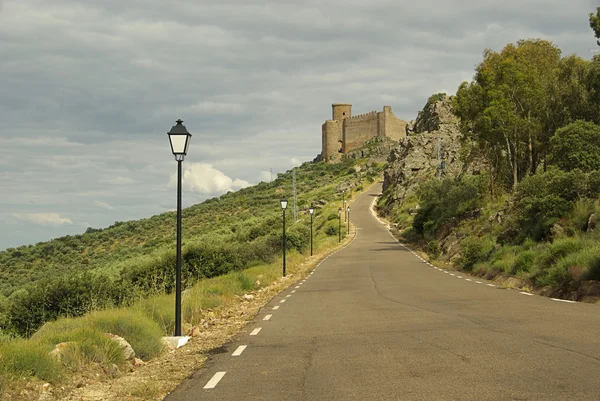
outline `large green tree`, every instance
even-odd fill
[[[476,68],[476,72],[473,82],[460,84],[455,102],[455,109],[461,120],[463,131],[467,132],[494,161],[500,154],[510,170],[510,181],[515,188],[520,179],[526,175],[533,173],[548,151],[548,140],[561,121],[553,111],[561,105],[557,94],[560,51],[552,42],[536,39],[529,39],[505,46],[500,53],[487,49],[484,53],[484,59]],[[490,168],[490,176],[503,180],[507,177],[500,177],[502,168],[493,162]]]
[[[600,7],[597,7],[596,12],[596,14],[592,13],[589,14],[589,20],[590,26],[594,32],[597,39],[597,43],[600,47]]]

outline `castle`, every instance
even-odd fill
[[[342,155],[361,148],[368,141],[375,138],[388,138],[397,141],[406,136],[406,128],[407,122],[397,118],[392,111],[391,106],[384,106],[383,111],[379,112],[374,111],[364,114],[352,116],[352,104],[332,104],[332,120],[327,120],[322,126],[322,160],[329,162],[337,162],[341,160]]]

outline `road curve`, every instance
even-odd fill
[[[455,272],[440,271],[421,260],[397,242],[369,212],[370,205],[382,186],[377,184],[357,198],[352,207],[352,219],[359,234],[350,245],[322,262],[304,282],[294,285],[271,300],[237,337],[211,356],[204,366],[165,399],[169,401],[214,400],[226,401],[241,400],[361,400],[445,400],[541,400],[600,400],[600,309],[599,305],[559,302],[546,298],[491,286],[490,282]]]

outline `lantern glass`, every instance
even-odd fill
[[[191,135],[183,124],[182,125],[183,121],[180,119],[176,121],[177,124],[172,127],[168,133],[172,152],[176,156],[181,155],[186,156],[188,151],[191,139]]]
[[[312,207],[310,208],[309,209],[309,214],[312,214],[310,215],[314,214],[314,208]]]
[[[288,200],[284,197],[280,200],[281,206],[281,207],[284,211],[287,207]]]

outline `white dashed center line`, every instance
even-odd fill
[[[495,285],[493,284],[485,284],[490,287],[495,287]]]
[[[299,285],[294,288],[298,289],[300,288],[300,285]]]
[[[467,281],[471,282],[473,280],[466,278],[468,279],[464,279]]]
[[[520,294],[527,295],[531,295],[529,296],[535,295],[527,292],[525,292],[521,291]]]
[[[241,345],[233,352],[232,356],[240,356],[242,353],[247,347],[247,345]]]
[[[444,272],[445,274],[449,274],[449,272],[445,271]]]
[[[457,278],[462,279],[464,277],[460,276],[457,276]]]
[[[476,281],[476,283],[481,284],[483,282],[479,281]]]
[[[204,387],[204,389],[211,389],[216,387],[216,386],[226,373],[227,372],[217,372],[209,381]]]
[[[285,299],[281,300],[280,299],[280,303],[283,303],[287,300]]]
[[[253,330],[250,334],[250,335],[254,336],[258,334],[261,330],[263,328],[257,328]]]
[[[275,306],[271,309],[275,310],[279,309],[279,306]]]
[[[262,319],[266,321],[267,321],[271,319],[272,315],[267,315]]]
[[[454,273],[450,273],[451,276],[455,276],[455,274]]]
[[[292,292],[291,290],[291,293],[295,293],[296,291],[297,290],[293,290]]]
[[[286,295],[286,299],[287,298],[291,297],[291,294],[287,294],[289,295]]]

